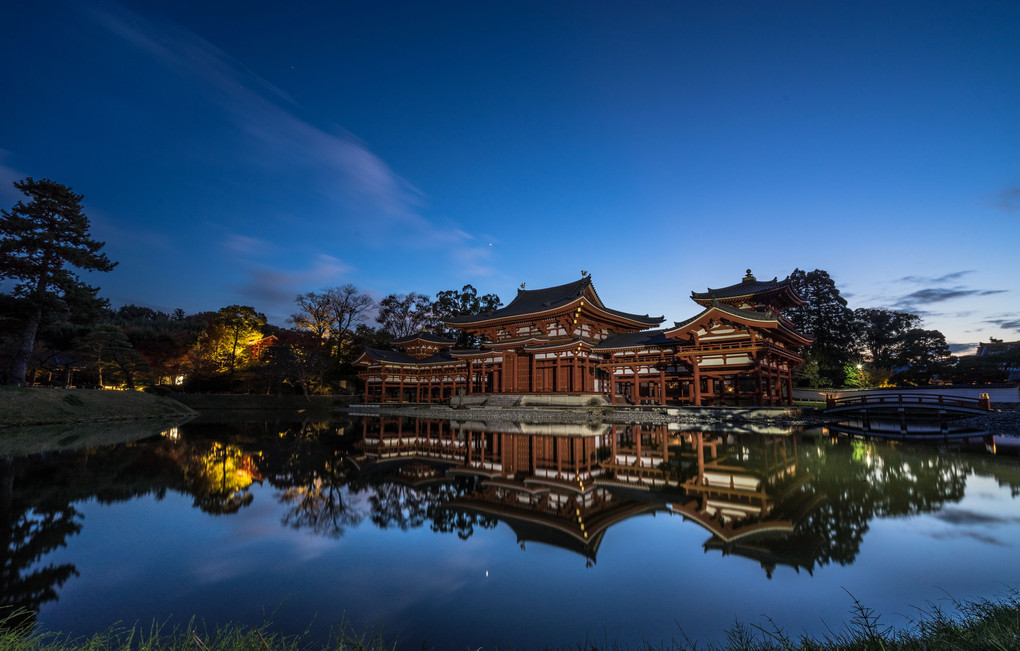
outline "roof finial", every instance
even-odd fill
[[[744,282],[752,282],[756,281],[756,277],[752,275],[751,270],[752,269],[747,269],[746,272],[746,276],[741,280]]]
[[[586,277],[587,276],[589,272],[586,270],[581,270],[581,274],[582,278]]]
[[[525,285],[527,284],[522,282],[520,286],[520,289],[525,289]]]

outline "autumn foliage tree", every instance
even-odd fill
[[[267,323],[266,315],[258,312],[251,306],[232,305],[220,309],[207,330],[207,343],[211,346],[212,358],[223,368],[232,374],[240,361],[246,359],[248,347],[263,337],[262,329]]]
[[[21,336],[15,344],[6,384],[20,386],[25,383],[28,361],[32,353],[40,324],[47,313],[72,310],[83,304],[96,303],[98,289],[83,282],[75,271],[111,271],[115,265],[101,250],[105,243],[91,239],[89,220],[82,208],[82,195],[76,194],[68,187],[50,180],[27,178],[13,185],[30,199],[18,201],[12,209],[0,211],[0,279],[10,279],[16,281],[12,294],[16,301],[18,315],[22,322]]]

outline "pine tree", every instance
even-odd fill
[[[24,323],[22,335],[13,352],[11,368],[7,378],[7,385],[24,385],[28,360],[33,350],[39,326],[46,312],[73,309],[76,302],[95,300],[98,289],[81,281],[74,270],[109,271],[116,265],[100,252],[105,243],[92,239],[89,233],[90,223],[82,208],[82,195],[76,194],[68,187],[47,179],[37,181],[29,177],[13,185],[30,199],[29,203],[20,200],[11,210],[0,210],[0,278],[16,280],[12,295],[18,299],[19,315]]]

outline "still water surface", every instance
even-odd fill
[[[841,629],[856,599],[881,613],[885,625],[903,626],[922,608],[1002,594],[1020,581],[1017,547],[1020,540],[1020,460],[980,444],[963,449],[853,440],[812,432],[787,435],[681,431],[639,426],[535,426],[393,419],[223,422],[197,420],[141,442],[0,460],[0,550],[5,550],[0,586],[3,603],[31,607],[43,627],[82,635],[118,623],[185,622],[194,615],[210,628],[227,621],[256,624],[271,619],[277,632],[304,632],[321,641],[342,621],[357,631],[379,631],[402,646],[537,648],[605,640],[631,644],[677,639],[721,641],[733,622],[768,626],[766,616],[793,636]]]

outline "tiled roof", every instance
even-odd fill
[[[725,299],[784,290],[789,291],[796,300],[800,300],[793,288],[789,277],[780,282],[776,277],[769,281],[758,281],[748,270],[747,274],[740,283],[716,289],[709,288],[706,292],[692,292],[691,298],[696,301],[703,301],[719,299]]]
[[[435,363],[450,362],[456,361],[448,352],[441,352],[424,359],[418,359],[407,354],[401,351],[392,351],[369,348],[365,348],[364,355],[376,361],[403,364],[423,365]]]
[[[783,281],[779,281],[775,278],[770,281],[746,281],[718,289],[713,289],[709,288],[706,292],[692,292],[692,299],[699,300],[729,298],[768,292],[790,285],[789,277]]]
[[[806,337],[798,331],[788,319],[766,311],[746,310],[737,308],[714,299],[701,313],[681,322],[675,322],[673,327],[666,330],[674,331],[691,324],[700,319],[709,311],[716,310],[748,321],[773,322],[782,330],[787,331],[800,338]]]
[[[548,311],[570,303],[585,295],[586,289],[591,288],[595,306],[606,313],[642,323],[646,323],[650,326],[659,324],[663,319],[659,318],[622,312],[605,307],[595,291],[589,275],[576,281],[562,285],[535,290],[518,290],[517,296],[506,306],[491,312],[459,317],[446,321],[450,324],[467,324]]]
[[[662,345],[679,343],[675,340],[664,336],[664,330],[653,330],[644,332],[622,333],[613,335],[593,346],[593,350],[603,350],[636,347]]]
[[[430,343],[449,346],[455,344],[455,340],[449,339],[443,336],[421,331],[413,334],[393,340],[389,343],[396,345],[408,343],[412,342],[416,340],[421,340]]]
[[[1020,341],[1014,341],[1010,342],[1002,341],[993,341],[988,343],[980,342],[974,355],[980,356],[984,356],[1002,354],[1016,349],[1020,349]]]

